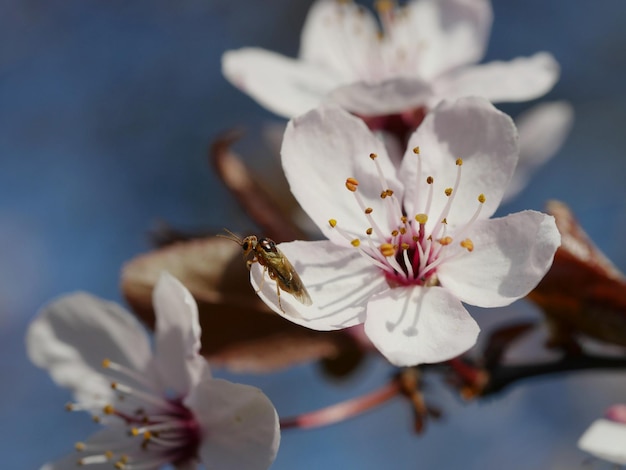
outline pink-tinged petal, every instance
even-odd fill
[[[279,307],[276,285],[264,272],[263,267],[256,263],[251,268],[251,283],[263,301],[277,313],[297,324],[316,330],[334,330],[361,324],[364,320],[366,302],[370,296],[388,288],[385,279],[380,270],[369,261],[361,256],[354,247],[347,248],[336,245],[329,241],[321,241],[311,242],[297,241],[279,244],[279,248],[291,263],[298,274],[312,301],[311,305],[307,306],[298,301],[293,295],[281,290]]]
[[[497,208],[513,173],[518,159],[518,135],[511,118],[497,109],[489,102],[481,98],[465,98],[454,101],[444,101],[435,110],[428,114],[420,126],[410,139],[400,173],[405,185],[405,207],[410,215],[425,212],[429,188],[424,182],[427,176],[432,176],[434,196],[429,214],[429,224],[435,224],[448,199],[444,193],[445,188],[454,187],[458,169],[455,162],[459,157],[463,159],[462,176],[447,218],[450,225],[461,225],[471,218],[479,205],[477,199],[480,194],[487,196],[479,217],[488,219]],[[422,166],[422,173],[419,182],[417,174],[418,169],[417,158],[413,153],[413,147],[419,147]]]
[[[604,460],[620,465],[626,465],[626,425],[602,419],[596,421],[587,429],[578,442],[578,447],[582,450]]]
[[[355,3],[349,2],[339,2],[335,0],[318,0],[311,7],[308,14],[301,34],[300,59],[334,73],[345,83],[360,79],[366,71],[368,58],[371,54],[371,45],[378,45],[378,26],[375,18],[370,11]]]
[[[288,58],[276,53],[257,48],[244,48],[224,53],[222,57],[222,73],[231,83],[249,95],[266,108],[275,113],[287,118],[298,115],[316,107],[325,94],[340,84],[331,71],[300,61]]]
[[[612,421],[621,423],[626,425],[626,404],[617,404],[612,406],[606,411],[605,416]]]
[[[26,337],[27,352],[32,362],[38,366],[46,369],[57,384],[68,388],[74,393],[76,400],[87,406],[98,406],[107,401],[112,394],[110,386],[111,379],[104,376],[103,360],[107,359],[118,364],[137,371],[144,371],[151,357],[150,346],[144,330],[137,320],[119,306],[85,293],[76,293],[61,297],[44,306],[29,327]]]
[[[463,65],[477,62],[481,60],[485,52],[492,21],[492,12],[490,2],[486,0],[415,0],[407,4],[408,21],[414,42],[414,46],[418,48],[418,58],[415,73],[424,78],[431,79],[443,72]]]
[[[429,84],[418,79],[410,78],[397,78],[378,83],[357,82],[337,88],[328,95],[330,100],[351,112],[364,116],[373,116],[397,113],[426,104],[431,98],[433,93]]]
[[[472,239],[474,250],[470,252],[464,251],[462,255],[442,263],[437,272],[440,283],[463,302],[481,307],[494,307],[505,306],[524,296],[534,288],[543,277],[551,266],[556,249],[560,246],[560,236],[553,217],[548,215],[533,211],[523,211],[502,218],[476,221],[463,236]]]
[[[258,388],[217,379],[208,379],[201,382],[192,392],[185,404],[191,409],[201,427],[203,436],[199,451],[200,459],[207,469],[263,470],[269,468],[275,458],[280,442],[280,434],[278,417],[273,406],[267,397]]]
[[[155,363],[162,386],[165,390],[174,392],[179,396],[185,396],[189,391],[199,380],[201,374],[207,366],[205,360],[199,355],[201,330],[199,325],[197,304],[188,290],[175,278],[167,272],[163,272],[153,291],[153,304],[156,318],[155,333]]]
[[[572,105],[564,101],[558,101],[539,104],[526,111],[515,120],[519,134],[520,144],[520,152],[518,165],[503,199],[508,201],[518,194],[525,186],[536,169],[541,166],[557,153],[566,139],[569,135],[574,119],[574,111]]]
[[[328,238],[339,244],[350,244],[329,226],[328,219],[337,219],[338,225],[354,234],[362,235],[370,225],[352,193],[345,188],[346,178],[356,178],[360,183],[358,191],[366,205],[373,208],[373,216],[383,230],[388,227],[384,202],[379,196],[383,187],[374,164],[369,157],[371,153],[376,153],[386,179],[385,186],[393,190],[401,201],[402,187],[396,178],[396,170],[387,155],[384,143],[373,135],[362,120],[335,106],[324,106],[291,120],[286,130],[281,151],[283,167],[292,193],[305,211]]]
[[[466,96],[481,96],[493,102],[511,102],[531,100],[539,97],[550,91],[558,79],[559,75],[559,65],[550,53],[541,52],[529,57],[520,57],[508,62],[497,61],[460,69],[440,79],[435,90],[437,95],[447,99]]]
[[[465,352],[475,344],[480,328],[459,301],[451,293],[440,287],[395,287],[394,288],[372,297],[367,306],[367,315],[365,323],[365,332],[371,341],[390,362],[397,366],[411,366],[424,363],[436,363],[451,359]]]

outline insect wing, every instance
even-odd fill
[[[277,253],[265,257],[265,262],[276,278],[276,280],[281,288],[295,297],[298,301],[307,306],[313,304],[308,292],[304,286],[300,277],[297,272],[284,254],[277,248]]]

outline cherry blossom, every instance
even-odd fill
[[[196,303],[185,287],[171,275],[164,272],[152,293],[156,319],[154,352],[151,352],[150,341],[136,318],[117,305],[84,293],[76,293],[64,296],[44,306],[29,328],[26,340],[29,356],[35,364],[48,370],[54,381],[72,391],[75,401],[65,406],[69,410],[86,410],[104,427],[86,440],[75,444],[76,452],[42,467],[46,470],[72,469],[80,466],[99,469],[112,468],[131,470],[157,469],[169,464],[179,469],[194,469],[199,462],[212,469],[236,469],[262,470],[269,467],[275,458],[280,438],[276,411],[266,396],[257,388],[212,378],[207,362],[199,355],[200,329]]]
[[[271,111],[285,117],[294,117],[315,107],[324,100],[329,98],[351,112],[364,116],[377,116],[408,112],[421,107],[432,108],[443,98],[450,99],[466,96],[481,96],[494,102],[523,101],[537,98],[550,90],[558,78],[560,68],[550,53],[540,52],[528,57],[520,57],[508,62],[498,61],[477,65],[485,53],[492,20],[492,10],[488,0],[414,0],[401,7],[391,0],[376,1],[378,19],[367,9],[350,1],[318,0],[311,8],[302,31],[299,58],[294,59],[258,48],[246,48],[225,52],[222,61],[222,69],[226,78]]]
[[[328,240],[311,242],[299,241],[279,245],[302,279],[312,299],[312,306],[304,306],[288,293],[282,293],[279,304],[275,285],[259,265],[252,266],[251,281],[261,297],[274,311],[299,324],[318,330],[334,330],[362,324],[369,339],[393,363],[400,366],[444,361],[462,353],[474,345],[480,329],[461,302],[482,307],[505,306],[527,294],[549,269],[560,239],[553,217],[532,210],[492,219],[511,177],[518,158],[518,136],[512,120],[484,99],[466,98],[451,102],[443,101],[425,120],[409,140],[409,146],[400,165],[392,163],[383,144],[360,119],[335,106],[324,106],[290,121],[282,145],[282,163],[293,194]]]

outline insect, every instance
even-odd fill
[[[248,269],[257,261],[263,268],[263,276],[259,291],[261,290],[265,279],[265,273],[267,273],[270,279],[276,281],[276,290],[279,308],[286,313],[281,304],[280,295],[280,289],[292,295],[301,303],[307,306],[313,304],[309,294],[304,286],[300,277],[284,254],[279,250],[275,242],[268,238],[258,238],[253,235],[242,238],[240,238],[232,232],[226,229],[225,230],[230,236],[219,235],[219,236],[236,242],[242,247],[246,259],[251,252],[254,256],[246,262]]]

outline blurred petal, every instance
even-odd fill
[[[77,293],[64,296],[44,306],[29,327],[26,337],[26,344],[29,357],[37,366],[47,369],[56,384],[69,388],[74,394],[77,400],[87,405],[99,406],[113,394],[110,387],[111,379],[104,376],[102,362],[107,359],[137,371],[144,371],[151,357],[150,347],[144,329],[133,316],[114,303],[103,300],[85,293]]]
[[[601,459],[620,465],[626,465],[626,424],[618,423],[602,419],[594,422],[585,432],[578,442],[578,447],[582,450],[587,452]]]
[[[502,218],[476,221],[466,235],[473,241],[474,250],[461,256],[445,261],[436,272],[442,285],[463,302],[481,307],[495,307],[507,305],[527,294],[536,286],[550,268],[556,250],[560,244],[560,236],[553,217],[534,211],[523,211]]]
[[[354,197],[345,187],[346,179],[350,177],[355,178],[360,182],[359,193],[366,204],[374,209],[374,214],[384,214],[384,201],[380,198],[381,184],[375,165],[369,158],[370,153],[378,154],[380,164],[387,179],[387,187],[395,191],[398,198],[402,199],[402,188],[395,176],[396,170],[387,155],[384,143],[373,135],[362,120],[335,106],[323,106],[292,120],[287,126],[281,151],[283,167],[292,192],[302,207],[328,238],[340,244],[349,245],[347,241],[328,225],[328,219],[336,218],[340,226],[352,233],[362,233],[368,226],[368,222]],[[386,228],[387,220],[377,221]]]
[[[275,281],[271,281],[257,262],[251,268],[251,281],[254,288],[259,291],[260,298],[277,313],[297,324],[316,330],[333,330],[356,325],[363,322],[366,302],[369,296],[388,288],[386,282],[379,269],[358,254],[357,249],[340,247],[329,241],[321,241],[311,242],[298,241],[279,245],[280,250],[288,258],[299,275],[312,300],[312,305],[306,307],[287,292],[281,291],[279,307]]]
[[[311,6],[304,25],[301,36],[300,59],[307,63],[320,66],[336,74],[341,80],[338,84],[346,83],[360,79],[368,62],[368,57],[371,53],[370,45],[378,42],[378,26],[377,21],[370,11],[355,3],[349,2],[339,2],[335,0],[318,0]]]
[[[450,224],[461,225],[471,218],[478,206],[477,197],[483,192],[487,198],[481,210],[481,218],[488,218],[495,212],[513,172],[518,158],[518,138],[516,129],[510,117],[499,111],[487,101],[481,98],[465,98],[454,101],[444,101],[435,110],[428,114],[418,129],[410,138],[400,172],[406,188],[404,204],[408,214],[417,214],[425,211],[429,188],[422,180],[418,181],[416,156],[412,152],[413,147],[419,147],[423,179],[431,175],[434,179],[433,187],[434,195],[430,212],[433,216],[428,224],[434,224],[449,199],[444,196],[444,188],[453,187],[457,174],[456,159],[463,158],[462,177],[447,219]]]
[[[156,319],[155,336],[155,363],[164,389],[173,391],[180,397],[185,396],[198,381],[203,370],[207,366],[205,360],[199,355],[201,330],[198,319],[198,311],[196,303],[189,291],[175,278],[168,273],[164,271],[155,287],[153,294]]]
[[[217,379],[208,379],[201,382],[186,401],[186,405],[194,412],[204,435],[199,451],[201,461],[207,468],[247,470],[264,470],[270,467],[275,458],[280,442],[280,434],[278,417],[274,408],[270,401],[258,388]]]
[[[518,165],[504,197],[504,201],[508,201],[518,194],[525,186],[536,169],[545,163],[557,153],[568,136],[572,127],[574,116],[574,111],[572,105],[564,101],[540,103],[517,117],[516,121],[520,142],[520,153]]]
[[[436,363],[451,359],[465,352],[475,344],[480,328],[461,304],[451,293],[440,287],[395,287],[372,297],[367,306],[367,315],[365,323],[365,332],[372,342],[390,362],[397,366],[411,366],[424,363]]]
[[[438,81],[435,91],[437,95],[447,99],[452,99],[465,96],[479,96],[494,102],[511,102],[531,100],[539,97],[550,91],[558,79],[559,75],[559,65],[550,53],[541,52],[529,57],[520,57],[508,62],[498,61],[464,68],[452,73]]]
[[[329,99],[351,112],[364,116],[374,116],[401,112],[410,108],[422,106],[427,103],[432,95],[431,87],[425,82],[418,79],[408,78],[396,78],[379,83],[357,82],[334,89],[329,95]]]
[[[287,118],[298,115],[316,107],[324,95],[339,84],[336,78],[328,71],[309,64],[258,48],[245,48],[226,52],[222,57],[222,71],[224,75],[232,84],[248,94],[263,106],[275,113]]]
[[[492,21],[492,13],[490,1],[485,0],[419,0],[408,2],[407,7],[410,27],[416,47],[421,47],[415,73],[419,76],[429,79],[433,79],[439,74],[463,65],[477,62],[481,60],[485,52]]]

